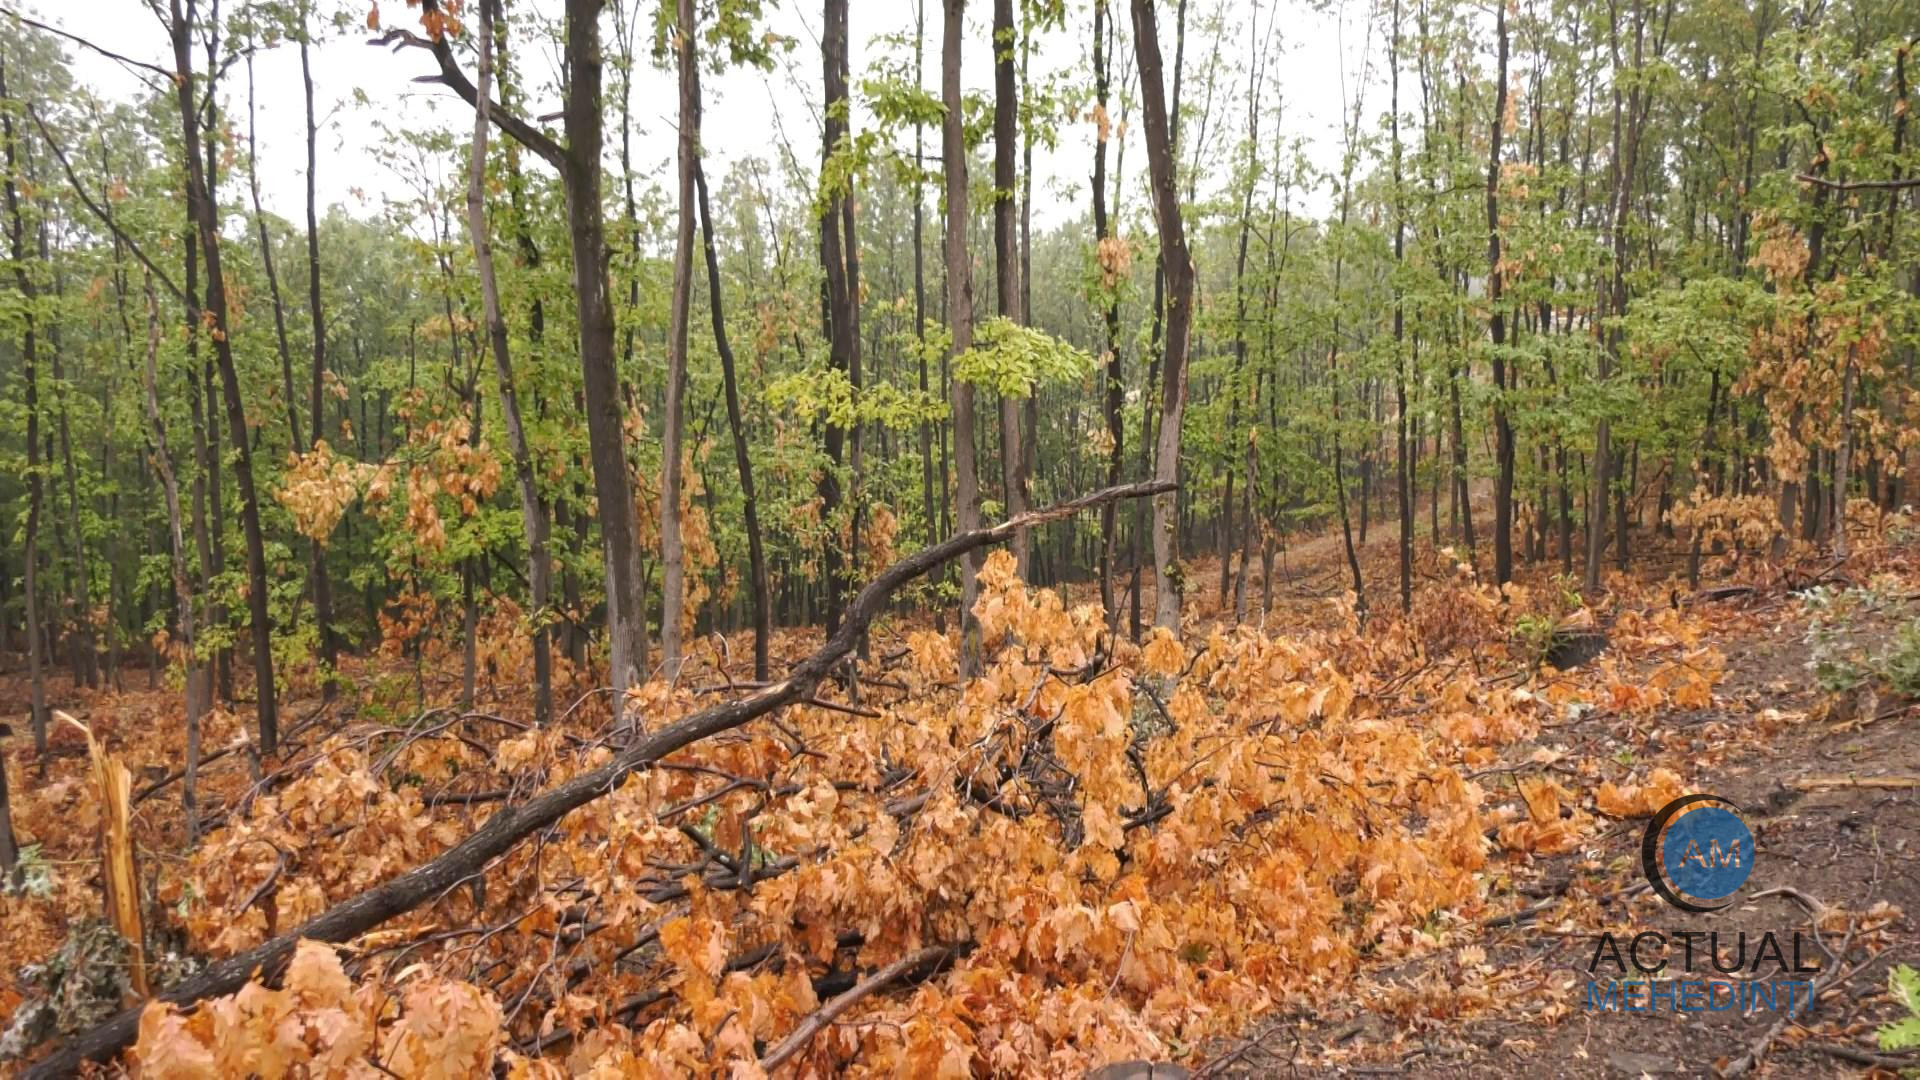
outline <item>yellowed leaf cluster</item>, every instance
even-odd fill
[[[185,1016],[174,1005],[154,1001],[143,1010],[135,1056],[141,1076],[153,1080],[193,1080],[214,1075],[260,1077],[267,1080],[301,1076],[364,1077],[397,1076],[422,1080],[449,1080],[488,1073],[503,1032],[499,1005],[475,986],[422,973],[408,980],[395,1001],[380,983],[353,984],[332,947],[302,940],[288,967],[282,989],[274,990],[253,981],[234,994],[209,1001]],[[376,1048],[383,1067],[375,1068],[367,1055]]]

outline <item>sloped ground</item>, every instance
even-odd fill
[[[1735,597],[1710,616],[1726,628],[1724,674],[1708,710],[1664,708],[1642,716],[1603,704],[1542,729],[1536,739],[1506,748],[1501,764],[1483,774],[1492,801],[1518,799],[1520,778],[1550,775],[1583,800],[1596,784],[1667,767],[1685,779],[1685,790],[1717,793],[1743,806],[1759,847],[1754,873],[1729,911],[1695,916],[1671,908],[1645,888],[1637,856],[1646,819],[1601,819],[1573,853],[1537,857],[1508,852],[1505,887],[1490,890],[1490,906],[1504,912],[1442,933],[1444,944],[1415,959],[1365,970],[1339,1001],[1297,1003],[1216,1054],[1198,1071],[1207,1075],[1527,1077],[1716,1076],[1754,1068],[1774,1076],[1839,1076],[1920,1066],[1920,1058],[1879,1054],[1872,1031],[1904,1013],[1887,995],[1887,970],[1897,963],[1920,964],[1920,861],[1920,785],[1920,739],[1920,709],[1867,695],[1836,698],[1817,689],[1807,668],[1806,619],[1796,598],[1777,588]],[[1805,964],[1822,967],[1819,1003],[1780,1026],[1781,1012],[1629,1013],[1586,1009],[1588,971],[1602,929],[1613,930],[1623,946],[1640,930],[1746,932],[1756,948],[1763,931],[1788,944],[1796,930],[1807,937]],[[1838,959],[1819,956],[1811,938],[1817,913],[1823,939]],[[1614,967],[1604,959],[1597,969],[1602,986]]]
[[[1117,665],[1056,602],[1003,585],[989,614],[1041,654],[1008,649],[985,681],[957,689],[950,652],[904,618],[879,631],[859,702],[816,703],[749,737],[717,742],[499,866],[488,889],[461,890],[361,942],[351,976],[317,978],[388,1067],[429,1054],[383,988],[407,983],[406,1014],[461,1017],[476,1029],[462,1051],[574,1072],[597,1060],[751,1065],[816,1004],[943,930],[970,950],[955,971],[875,992],[795,1059],[802,1072],[865,1067],[1065,1075],[1147,1053],[1218,1075],[1707,1075],[1766,1043],[1774,1076],[1857,1071],[1874,1027],[1896,1013],[1884,993],[1887,967],[1915,955],[1914,788],[1811,785],[1808,780],[1920,776],[1915,716],[1893,701],[1836,705],[1811,687],[1797,579],[1749,566],[1720,601],[1690,603],[1673,583],[1625,579],[1588,619],[1608,635],[1608,650],[1564,675],[1533,670],[1524,620],[1563,615],[1576,602],[1537,567],[1504,603],[1423,545],[1414,614],[1396,614],[1393,536],[1379,531],[1361,553],[1377,615],[1356,635],[1337,534],[1292,546],[1256,635],[1219,627],[1218,563],[1192,567],[1187,647],[1121,648]],[[242,752],[208,764],[202,806],[225,825],[184,861],[177,786],[165,786],[180,734],[172,692],[58,696],[135,766],[139,836],[172,950],[187,959],[240,946],[439,850],[513,794],[567,774],[602,741],[587,706],[540,739],[524,733],[522,667],[505,634],[479,713],[419,715],[415,702],[453,696],[444,661],[415,673],[368,661],[356,693],[329,707],[303,693],[289,705],[297,751],[256,786]],[[1595,933],[1649,929],[1811,930],[1810,907],[1848,970],[1815,1012],[1774,1033],[1772,1017],[1589,1014],[1582,1006]],[[84,759],[67,731],[44,779],[13,739],[20,825],[45,847],[50,895],[0,898],[11,928],[5,971],[49,956],[100,903]],[[1636,851],[1650,806],[1698,789],[1739,801],[1760,839],[1759,868],[1734,912],[1686,921],[1640,890]],[[650,838],[649,862],[609,858],[612,825],[711,805],[710,821]],[[707,668],[646,700],[662,714],[741,689],[717,650]],[[750,908],[706,862],[763,846],[775,853]],[[147,1055],[219,1048],[205,1009],[154,1039]],[[1160,679],[1116,715],[1082,709],[1133,669]],[[1453,843],[1404,866],[1378,853],[1417,854],[1453,802],[1473,807]],[[981,907],[1024,874],[1015,854],[1045,871],[1045,884],[1003,918]],[[1880,548],[1844,568],[1859,577],[1882,570],[1913,592],[1912,553]],[[1221,963],[1235,942],[1284,931],[1256,963]],[[222,714],[209,725],[208,749],[234,746],[247,718]],[[911,882],[867,883],[888,866],[930,875],[925,899]],[[1313,787],[1298,812],[1248,811],[1229,783],[1271,808]],[[292,983],[267,998],[296,1018],[314,1010]],[[1113,904],[1114,851],[1128,855],[1130,900]],[[0,986],[0,1016],[37,991],[15,978]],[[1218,741],[1246,749],[1254,771],[1226,769]],[[813,640],[802,631],[776,642],[783,667]],[[1312,908],[1265,883],[1309,880]],[[673,890],[692,874],[715,886],[695,902]],[[1357,858],[1352,839],[1400,838]],[[941,1038],[902,1045],[935,1017]],[[1294,876],[1247,874],[1275,858]],[[1021,918],[1025,938],[1002,940],[998,927]],[[1198,911],[1230,912],[1204,924],[1176,919]],[[448,942],[481,926],[482,947]],[[1639,554],[1658,573],[1671,552]]]

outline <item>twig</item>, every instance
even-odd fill
[[[1920,1064],[1920,1057],[1905,1055],[1878,1054],[1839,1044],[1820,1042],[1810,1042],[1801,1044],[1805,1048],[1863,1066],[1895,1070],[1910,1069]]]
[[[1793,1012],[1790,1008],[1757,1039],[1752,1042],[1741,1056],[1731,1062],[1719,1075],[1727,1080],[1743,1076],[1757,1066],[1766,1055],[1772,1044],[1793,1020]],[[1843,969],[1841,965],[1853,942],[1857,925],[1851,924],[1836,953],[1833,965],[1811,984],[1806,1008],[1802,1010],[1803,1014],[1817,1006],[1822,995],[1833,986],[1872,962],[1872,957],[1851,969]]]
[[[796,1028],[761,1059],[759,1067],[770,1073],[803,1049],[824,1027],[861,1000],[916,968],[943,960],[952,950],[943,946],[931,946],[905,956],[863,980],[850,989],[834,998],[803,1020]]]

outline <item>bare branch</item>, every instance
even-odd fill
[[[476,105],[477,89],[461,69],[444,34],[430,39],[396,28],[372,40],[371,44],[391,47],[397,50],[402,47],[424,47],[434,55],[440,69],[439,77],[426,77],[415,81],[443,81],[470,106]],[[495,102],[490,102],[488,111],[493,123],[509,136],[559,170],[567,170],[569,158],[566,150],[557,140]],[[421,0],[426,14],[438,11],[436,0]]]
[[[761,1068],[770,1074],[805,1047],[822,1029],[860,1000],[904,976],[913,969],[936,963],[946,958],[951,951],[946,947],[932,946],[906,955],[864,979],[805,1018],[796,1029],[774,1046],[760,1062]]]
[[[0,13],[28,26],[62,37],[132,69],[139,69],[159,75],[172,84],[176,77],[176,73],[163,67],[131,58],[107,49],[85,38],[55,26],[35,20],[10,9],[0,9]]]
[[[108,209],[93,199],[82,184],[61,147],[44,120],[30,102],[22,103],[59,163],[74,193],[91,212],[104,223],[115,236],[123,242],[174,298],[184,301],[186,296],[180,286],[146,254],[136,241],[119,226]]]
[[[1885,180],[1836,181],[1815,175],[1802,173],[1794,178],[1800,182],[1842,192],[1864,190],[1902,190],[1920,186],[1920,177]]]

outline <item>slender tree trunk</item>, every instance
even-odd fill
[[[1496,5],[1497,62],[1496,95],[1491,127],[1485,199],[1488,231],[1488,280],[1487,291],[1494,386],[1494,410],[1497,472],[1495,498],[1494,555],[1496,584],[1503,585],[1512,579],[1513,561],[1512,533],[1514,512],[1515,438],[1507,401],[1506,312],[1503,306],[1503,274],[1501,266],[1501,230],[1499,216],[1500,157],[1508,95],[1507,74],[1509,44],[1505,2]]]
[[[144,369],[144,406],[152,440],[152,462],[160,479],[168,516],[169,561],[176,608],[176,629],[185,675],[186,739],[182,807],[189,843],[198,837],[197,782],[202,721],[211,704],[210,673],[197,653],[197,629],[194,607],[194,589],[189,573],[181,502],[157,392],[157,357],[161,336],[157,301],[150,275],[144,284],[148,315],[148,338]]]
[[[59,333],[59,324],[56,319],[47,326],[52,378],[57,395],[56,425],[67,505],[67,530],[70,536],[72,616],[70,634],[73,685],[93,687],[98,683],[97,659],[92,630],[91,578],[78,493],[77,470],[72,451],[70,416],[72,389],[67,380],[62,358],[65,352]],[[40,258],[45,265],[54,265],[47,243],[48,228],[43,220],[41,230]],[[61,275],[55,274],[53,301],[57,310],[62,297]]]
[[[603,61],[598,21],[600,0],[567,0],[565,57],[569,73],[564,112],[568,146],[562,153],[562,179],[567,199],[585,406],[606,573],[611,672],[617,725],[626,725],[625,692],[642,681],[647,664],[647,627],[633,487],[625,452],[620,385],[615,359],[613,314],[607,271],[607,253],[601,188],[604,123],[601,111]]]
[[[1016,172],[1018,90],[1015,70],[1013,0],[993,0],[992,44],[995,76],[993,136],[995,146],[993,208],[996,283],[995,295],[998,315],[1016,322],[1024,321],[1020,306],[1017,239]],[[1027,504],[1022,475],[1020,398],[1001,394],[998,404],[1001,442],[1001,472],[1007,512],[1011,518],[1023,513]],[[1013,549],[1021,578],[1028,579],[1031,573],[1030,538],[1026,529],[1016,530]]]
[[[1154,467],[1149,455],[1155,449],[1153,405],[1164,353],[1167,278],[1163,249],[1156,254],[1148,367],[1142,386],[1142,434],[1140,442],[1140,472],[1144,477]],[[1147,531],[1147,506],[1135,502],[1131,538],[1130,635],[1138,643],[1143,632],[1141,582],[1144,557],[1140,546]],[[1176,7],[1176,45],[1173,78],[1173,93],[1169,123],[1170,156],[1177,155],[1180,138],[1187,0],[1178,0]]]
[[[28,268],[34,264],[26,249],[24,218],[16,179],[22,167],[13,122],[13,109],[0,111],[0,134],[4,134],[7,172],[4,179],[15,286],[22,301],[23,315],[19,343],[26,410],[26,448],[28,503],[23,542],[25,622],[27,631],[30,692],[30,723],[36,752],[44,769],[48,743],[48,726],[38,571],[38,541],[44,506],[44,484],[40,454],[40,412],[38,399],[36,286]],[[0,99],[12,100],[6,87],[4,62],[0,62]],[[5,843],[12,842],[9,819]]]
[[[850,384],[855,382],[858,344],[857,295],[852,270],[855,261],[850,226],[851,172],[846,170],[827,182],[837,185],[822,192],[823,206],[819,221],[821,262],[823,270],[823,320],[833,368],[847,375]],[[822,148],[822,178],[837,172],[829,167],[837,153],[849,152],[839,144],[849,135],[849,95],[846,72],[848,44],[847,0],[824,0],[824,24],[821,49],[826,108]],[[847,585],[847,568],[837,530],[842,497],[840,471],[846,462],[848,428],[830,420],[825,425],[824,441],[829,464],[820,474],[818,487],[824,519],[836,529],[827,542],[823,561],[826,580],[826,626],[830,634],[838,627]]]
[[[1094,0],[1093,53],[1096,105],[1098,112],[1092,185],[1093,211],[1097,260],[1102,268],[1102,281],[1107,297],[1103,313],[1105,332],[1105,380],[1102,408],[1110,443],[1107,474],[1108,486],[1119,483],[1124,457],[1124,376],[1119,345],[1119,290],[1122,283],[1120,255],[1107,205],[1107,154],[1111,123],[1107,113],[1110,99],[1109,0]],[[1101,509],[1101,598],[1110,634],[1117,632],[1120,615],[1114,591],[1115,559],[1117,535],[1117,507],[1110,503]]]
[[[1155,480],[1170,483],[1177,482],[1179,445],[1187,389],[1186,364],[1191,325],[1195,274],[1185,237],[1180,197],[1176,185],[1174,148],[1163,91],[1162,63],[1153,0],[1131,0],[1131,10],[1141,90],[1146,141],[1163,266],[1167,281],[1166,349],[1161,372],[1161,417],[1155,463]],[[1178,568],[1177,495],[1171,491],[1154,496],[1153,543],[1157,594],[1155,624],[1179,634],[1182,584]]]
[[[1846,525],[1846,506],[1850,484],[1850,465],[1853,449],[1853,432],[1852,413],[1854,408],[1856,381],[1854,359],[1855,346],[1849,345],[1843,372],[1840,415],[1841,436],[1839,445],[1835,451],[1832,472],[1832,496],[1833,508],[1829,520],[1832,551],[1836,559],[1845,559],[1849,553]]]
[[[1398,551],[1400,598],[1403,613],[1411,610],[1413,529],[1413,473],[1409,445],[1408,361],[1403,354],[1405,335],[1404,298],[1397,282],[1394,289],[1393,332],[1396,403],[1396,481],[1399,517]],[[1394,261],[1397,270],[1404,261],[1405,217],[1399,108],[1401,23],[1400,1],[1394,0],[1390,44],[1390,114],[1394,226]]]
[[[736,377],[735,359],[725,327],[722,283],[704,173],[697,161],[695,174],[709,288],[711,318],[717,351],[721,360],[727,409],[744,504],[744,516],[749,548],[750,587],[752,592],[755,624],[755,680],[764,681],[769,677],[768,643],[771,635],[771,616],[766,563],[756,493]]]
[[[924,252],[924,126],[916,119],[914,126],[914,192],[912,249],[914,272],[914,332],[918,373],[918,388],[924,400],[931,394],[926,339],[926,282]],[[926,523],[926,543],[933,543],[943,536],[944,517],[936,517],[934,484],[933,424],[923,418],[917,427],[921,461],[923,517]],[[923,86],[925,21],[925,0],[916,0],[914,54],[916,88]],[[941,485],[942,503],[946,495],[944,479]]]
[[[326,337],[322,298],[316,188],[317,164],[317,130],[307,24],[307,10],[302,6],[299,45],[305,109],[307,159],[306,182],[306,208],[310,315],[313,341],[310,392],[310,406],[312,447],[317,450],[322,441],[323,391],[326,368]],[[329,675],[337,668],[337,637],[333,627],[332,594],[324,544],[311,544],[311,587],[322,662]],[[330,700],[336,691],[330,678],[323,683],[323,695]]]
[[[485,180],[489,125],[489,98],[497,0],[481,0],[475,120],[468,174],[467,211],[469,237],[473,247],[503,417],[509,436],[528,547],[529,619],[535,683],[535,723],[545,725],[552,716],[551,668],[549,614],[551,585],[550,530],[547,509],[538,492],[531,451],[519,404],[485,210]]]
[[[1264,42],[1253,49],[1254,60],[1249,75],[1247,119],[1248,169],[1241,200],[1234,282],[1235,317],[1233,351],[1234,359],[1227,390],[1229,400],[1227,432],[1229,446],[1239,437],[1240,397],[1247,352],[1246,322],[1247,306],[1245,275],[1251,228],[1251,206],[1260,171],[1259,146],[1259,116],[1266,55]],[[1225,468],[1225,487],[1221,506],[1220,581],[1221,611],[1226,612],[1234,548],[1234,489],[1237,476],[1230,458]],[[1250,18],[1250,23],[1257,34],[1259,13],[1257,3]],[[1251,528],[1248,521],[1242,528]]]
[[[1625,103],[1626,117],[1623,124],[1623,99],[1620,86],[1622,71],[1619,53],[1619,20],[1615,18],[1610,43],[1614,80],[1612,112],[1612,181],[1608,212],[1613,256],[1612,283],[1606,290],[1606,315],[1616,317],[1624,314],[1626,302],[1625,267],[1628,252],[1626,226],[1637,154],[1639,98],[1642,91],[1636,81]],[[1596,425],[1585,571],[1583,586],[1589,592],[1600,589],[1600,569],[1607,538],[1606,513],[1613,486],[1615,466],[1609,417],[1603,413]],[[1600,350],[1597,377],[1602,383],[1611,377],[1622,338],[1619,329],[1605,330],[1604,347]],[[1644,29],[1644,15],[1641,0],[1633,0],[1634,72],[1639,73]],[[1622,564],[1627,540],[1622,519],[1615,540],[1621,547]]]
[[[946,110],[942,126],[942,156],[946,198],[945,265],[952,356],[957,356],[973,346],[973,302],[970,259],[967,246],[968,188],[962,113],[961,70],[966,0],[945,0],[942,61],[942,97]],[[955,378],[952,382],[957,532],[970,533],[979,525],[978,474],[975,456],[975,396],[972,384]],[[975,552],[969,552],[961,557],[961,675],[969,678],[980,670],[982,642],[973,609],[978,596],[977,576],[980,564]]]
[[[194,94],[190,46],[190,7],[183,12],[180,0],[169,0],[176,71],[176,98],[183,131],[188,195],[207,272],[206,302],[234,457],[234,472],[248,562],[248,602],[253,642],[260,754],[267,758],[278,751],[278,723],[272,652],[272,626],[268,603],[268,583],[264,541],[252,468],[252,456],[245,411],[228,325],[228,308],[221,259],[217,212],[207,186],[207,175],[202,166],[200,128]]]
[[[669,679],[676,676],[682,661],[682,628],[685,593],[680,501],[683,487],[684,394],[686,379],[696,208],[695,176],[698,166],[701,110],[694,0],[676,0],[677,31],[672,38],[677,57],[679,91],[678,158],[679,201],[672,284],[663,447],[661,511],[661,545],[663,580],[662,661]]]

